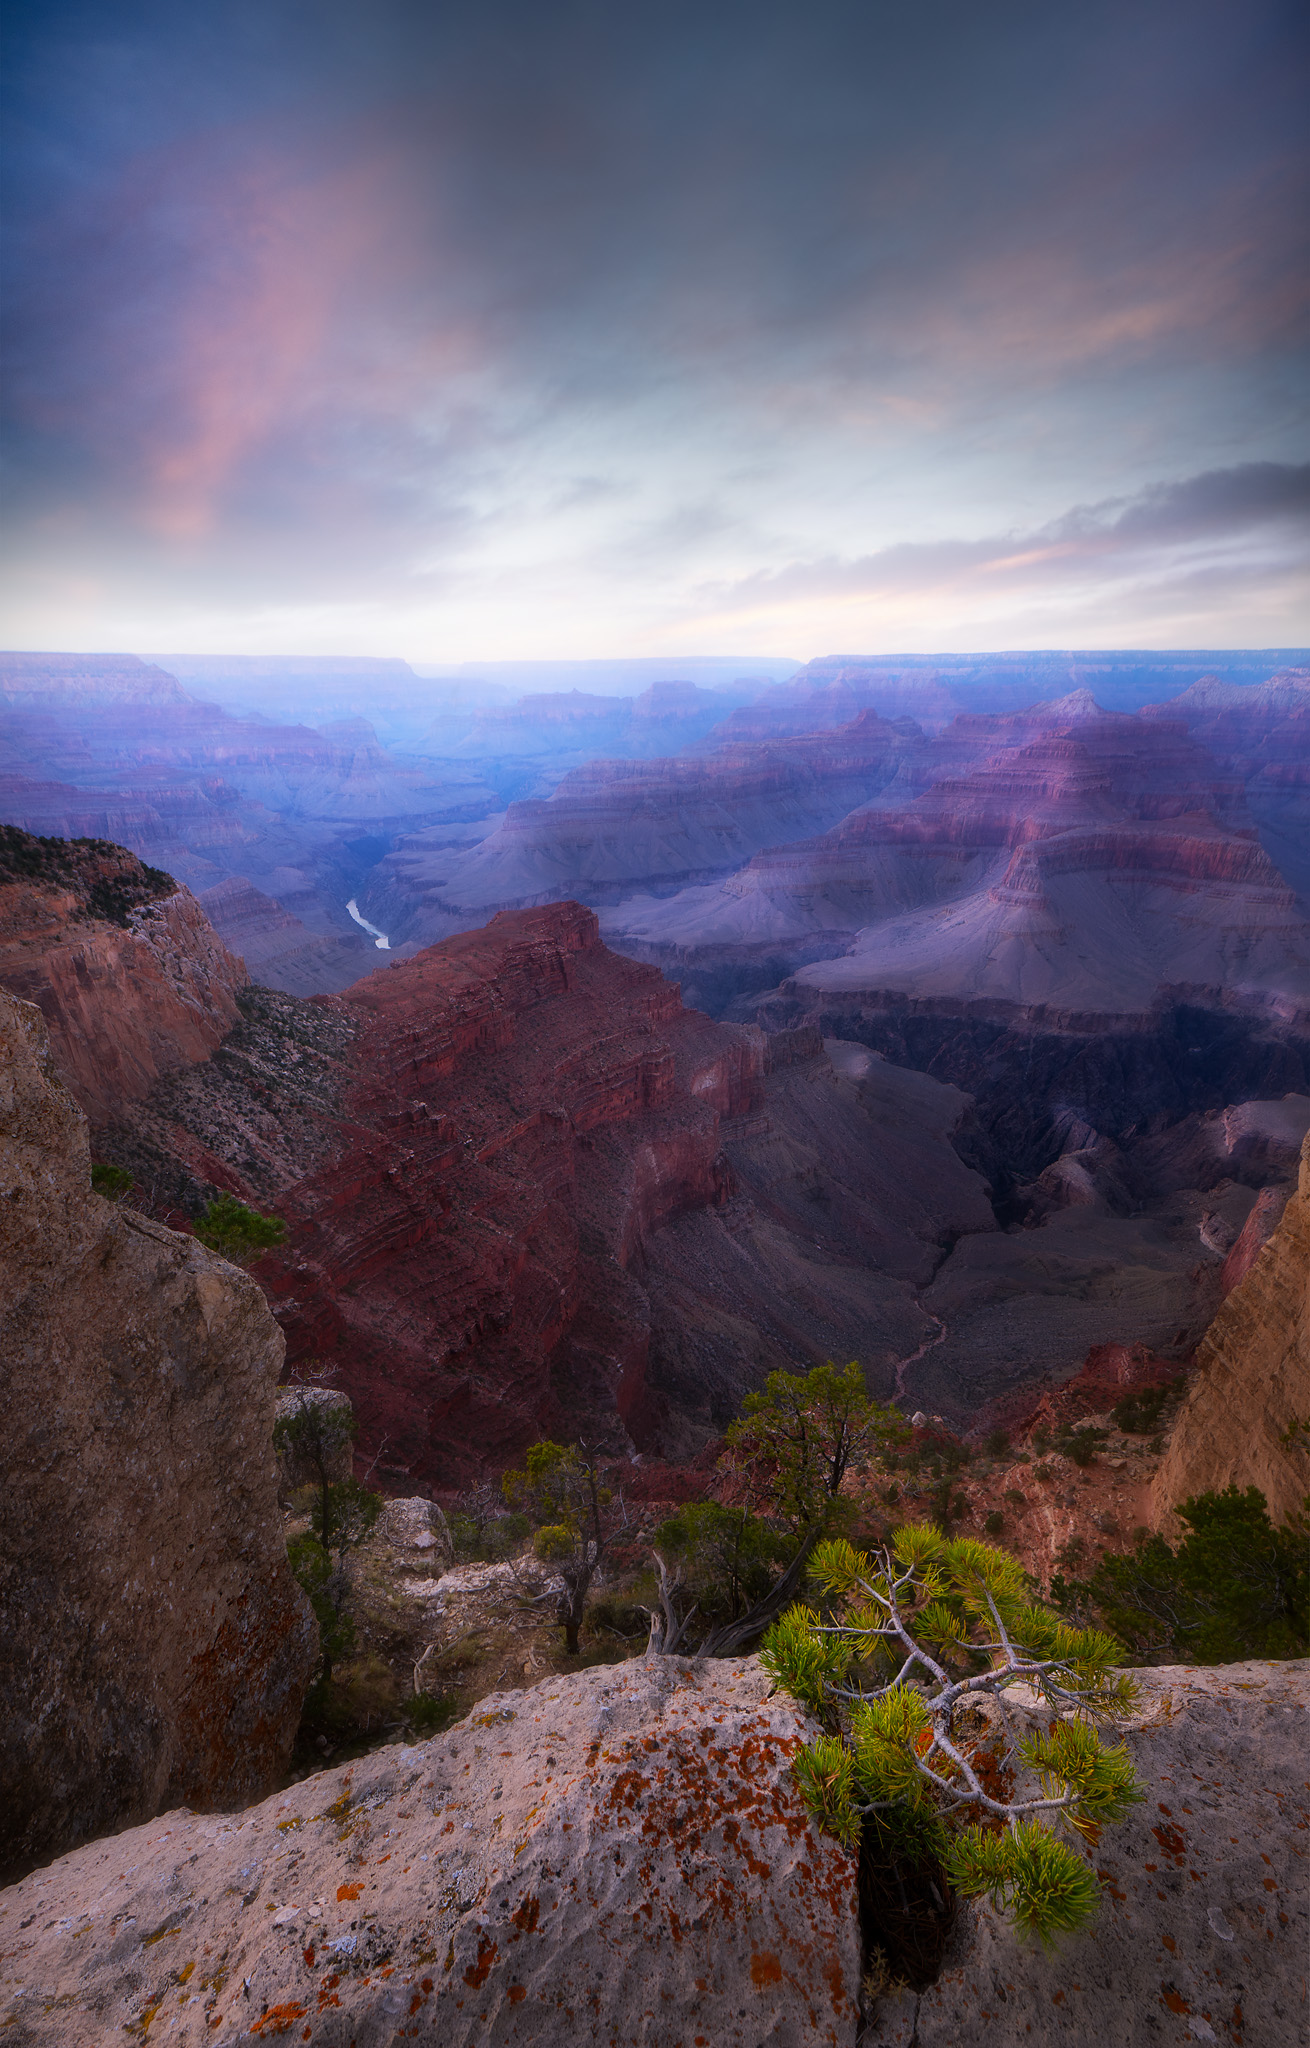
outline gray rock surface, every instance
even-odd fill
[[[448,1734],[310,1778],[244,1814],[223,1819],[179,1813],[74,1852],[0,1896],[0,2033],[8,2048],[84,2048],[146,2037],[179,2048],[285,2038],[327,2048],[373,2048],[414,2037],[450,2048],[602,2044],[614,2048],[830,2048],[855,2041],[860,1964],[852,1859],[809,1826],[788,1763],[807,1726],[791,1701],[767,1698],[767,1679],[753,1659],[696,1668],[672,1659],[600,1668],[489,1698]]]
[[[1254,2048],[1302,2048],[1310,2022],[1306,1966],[1310,1911],[1310,1662],[1288,1662],[1142,1671],[1142,1707],[1126,1736],[1148,1796],[1126,1823],[1108,1830],[1089,1855],[1101,1881],[1103,1905],[1092,1933],[1049,1949],[1021,1941],[986,1905],[961,1910],[940,1980],[927,1991],[880,1998],[861,2048],[1089,2048],[1162,2048],[1214,2041]]]
[[[254,1280],[196,1242],[91,1192],[87,1122],[52,1067],[41,1013],[0,990],[0,1343],[5,1401],[4,1470],[0,1486],[0,1875],[15,1874],[94,1835],[181,1803],[223,1809],[263,1796],[284,1772],[316,1650],[314,1619],[288,1568],[276,1497],[270,1428],[284,1341]]]

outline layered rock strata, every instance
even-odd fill
[[[1272,1518],[1281,1522],[1302,1507],[1310,1487],[1310,1246],[1310,1142],[1301,1157],[1299,1184],[1274,1232],[1256,1256],[1245,1278],[1229,1293],[1199,1347],[1196,1372],[1154,1486],[1156,1521],[1167,1525],[1177,1504],[1190,1496],[1232,1485],[1258,1487],[1267,1499]]]
[[[243,1022],[209,1063],[172,1078],[101,1140],[102,1150],[184,1212],[218,1185],[288,1218],[289,1247],[258,1267],[298,1359],[332,1359],[361,1416],[361,1450],[394,1487],[461,1485],[484,1465],[497,1472],[540,1434],[595,1434],[621,1448],[689,1456],[718,1434],[768,1371],[859,1356],[876,1388],[891,1393],[898,1363],[934,1333],[915,1299],[955,1237],[995,1226],[984,1183],[954,1149],[970,1105],[959,1091],[858,1055],[860,1073],[840,1071],[811,1032],[776,1040],[690,1012],[656,971],[606,951],[590,911],[569,905],[501,915],[485,928],[370,976],[341,999],[303,1004],[259,990],[242,997]]]
[[[227,951],[190,892],[121,848],[102,841],[56,841],[9,830],[0,845],[0,986],[40,1008],[49,1029],[52,1052],[63,1076],[93,1123],[106,1123],[128,1102],[141,1097],[165,1074],[208,1057],[238,1020],[237,995],[249,980],[243,962]]]
[[[0,991],[0,1349],[5,1361],[7,1474],[0,1492],[0,1658],[0,1858],[12,1874],[105,1830],[144,1820],[165,1806],[228,1808],[265,1794],[286,1766],[316,1648],[313,1619],[289,1572],[277,1504],[270,1428],[284,1342],[255,1283],[195,1242],[90,1192],[88,1125],[56,1075],[40,1013]]]
[[[126,2030],[164,2027],[181,2048],[292,2036],[333,2048],[380,2048],[417,2031],[449,2048],[577,2044],[723,2043],[723,2048],[832,2048],[855,2041],[861,1962],[852,1858],[809,1824],[789,1767],[810,1728],[751,1661],[696,1668],[674,1658],[593,1671],[490,1698],[449,1734],[313,1777],[241,1816],[220,1822],[182,1813],[69,1856],[0,1899],[6,2037],[18,2047],[92,2048]]]
[[[1310,927],[1257,837],[1236,778],[1225,776],[1178,722],[1109,715],[1081,696],[1008,719],[959,718],[930,750],[937,763],[932,787],[907,805],[866,804],[820,839],[773,847],[726,881],[652,906],[629,906],[606,921],[616,941],[679,969],[703,970],[716,952],[793,958],[797,993],[884,1009],[905,1007],[1020,1023],[1135,1025],[1165,1004],[1183,1002],[1306,1028],[1310,1012]],[[946,767],[951,751],[965,755],[962,773]]]
[[[840,730],[762,744],[738,743],[719,746],[697,758],[597,761],[566,774],[548,800],[513,803],[495,832],[469,852],[404,843],[374,871],[362,902],[369,916],[385,930],[426,943],[484,919],[493,909],[576,897],[593,905],[612,903],[641,890],[664,894],[737,867],[763,846],[823,829],[888,784],[918,755],[922,737],[914,727],[894,726],[867,712]]]

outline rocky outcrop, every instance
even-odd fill
[[[1304,1959],[1310,1930],[1305,1867],[1308,1822],[1304,1750],[1310,1671],[1304,1663],[1253,1663],[1202,1670],[1167,1668],[1138,1672],[1142,1702],[1124,1732],[1147,1799],[1085,1852],[1101,1883],[1102,1904],[1092,1932],[1049,1948],[1022,1942],[988,1905],[963,1907],[938,1980],[924,1991],[880,1996],[862,2042],[873,2048],[1047,2048],[1079,2048],[1104,2039],[1121,2048],[1157,2048],[1161,2042],[1215,2042],[1293,2048],[1307,2025]]]
[[[52,841],[0,829],[0,985],[42,1010],[59,1070],[93,1123],[107,1123],[126,1103],[144,1096],[162,1075],[208,1057],[238,1019],[236,996],[249,980],[244,965],[223,946],[190,892],[120,848],[101,841]]]
[[[790,1758],[810,1730],[752,1662],[695,1667],[673,1658],[597,1670],[490,1697],[449,1734],[311,1778],[238,1818],[217,1822],[182,1813],[69,1856],[0,1899],[5,2036],[17,2048],[93,2048],[128,2029],[165,2026],[179,2048],[303,2036],[330,2048],[382,2048],[415,2029],[451,2048],[546,2048],[565,2039],[592,2048],[712,2043],[728,2048],[832,2048],[855,2041],[861,1958],[852,1858],[810,1825],[790,1772]]]
[[[1298,1191],[1286,1205],[1280,1224],[1257,1255],[1245,1279],[1229,1293],[1199,1347],[1196,1373],[1154,1486],[1156,1523],[1167,1526],[1178,1503],[1199,1493],[1232,1485],[1258,1487],[1267,1499],[1273,1520],[1282,1521],[1302,1506],[1310,1487],[1310,1450],[1304,1426],[1310,1419],[1310,1139],[1302,1152]]]
[[[40,1013],[0,992],[0,1349],[5,1361],[7,1471],[0,1495],[2,1577],[0,1787],[4,1863],[12,1873],[94,1835],[183,1803],[208,1809],[236,1806],[265,1792],[285,1768],[314,1654],[312,1618],[289,1572],[277,1509],[270,1430],[283,1341],[255,1283],[196,1243],[90,1192],[87,1123],[55,1074]]]

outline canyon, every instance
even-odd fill
[[[0,980],[46,1000],[66,1076],[94,1118],[96,1156],[128,1172],[151,1215],[181,1226],[220,1190],[287,1219],[289,1242],[258,1270],[297,1361],[325,1360],[358,1409],[362,1453],[392,1488],[451,1490],[507,1463],[537,1434],[584,1429],[622,1455],[685,1462],[713,1443],[766,1373],[857,1356],[872,1390],[971,1429],[1014,1393],[1068,1378],[1097,1343],[1145,1344],[1176,1361],[1188,1356],[1219,1305],[1229,1260],[1272,1228],[1310,1120],[1310,1093],[1288,1089],[1264,1102],[1146,1119],[1140,1131],[1110,1136],[1068,1111],[1050,1115],[1030,1173],[1022,1150],[1035,1091],[1014,1095],[1011,1057],[977,1093],[810,1023],[775,1030],[715,1021],[687,1006],[658,970],[605,947],[595,913],[573,903],[498,914],[487,927],[378,968],[339,997],[297,998],[253,983],[180,892],[130,913],[131,932],[93,918],[69,897],[43,897],[41,942],[0,954]],[[178,946],[165,917],[185,910],[197,932],[187,972],[214,985],[206,1037],[180,1012],[173,1038],[124,1074],[125,1053],[170,1022],[154,993]],[[115,958],[135,947],[135,977],[99,975],[87,1009],[58,1013],[61,961]],[[0,892],[9,925],[31,919],[31,882],[17,879]]]

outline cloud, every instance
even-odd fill
[[[1304,287],[1297,45],[1276,0],[1091,1],[1079,10],[938,0],[912,10],[748,0],[619,10],[594,0],[431,7],[426,0],[222,0],[199,12],[148,0],[19,2],[11,11],[8,503],[11,560],[45,599],[22,610],[23,632],[58,636],[71,599],[109,628],[162,605],[204,630],[331,631],[381,619],[417,648],[530,651],[536,629],[562,654],[601,632],[609,650],[746,616],[818,633],[825,603],[929,632],[938,598],[987,622],[999,606],[1157,582],[1187,560],[1282,562],[1270,458],[1286,449]]]
[[[697,592],[700,617],[717,625],[771,622],[794,635],[825,614],[863,617],[881,647],[886,628],[910,621],[914,645],[955,644],[923,634],[930,619],[942,635],[969,621],[993,636],[1001,619],[1023,632],[1044,619],[1087,619],[1090,596],[1102,619],[1096,644],[1113,644],[1130,622],[1210,618],[1226,604],[1245,617],[1264,594],[1283,616],[1310,594],[1310,466],[1259,462],[1149,486],[1132,497],[1076,507],[1037,528],[983,537],[891,546],[860,558],[799,562]],[[1307,627],[1303,609],[1299,630],[1258,637],[1298,639]]]

